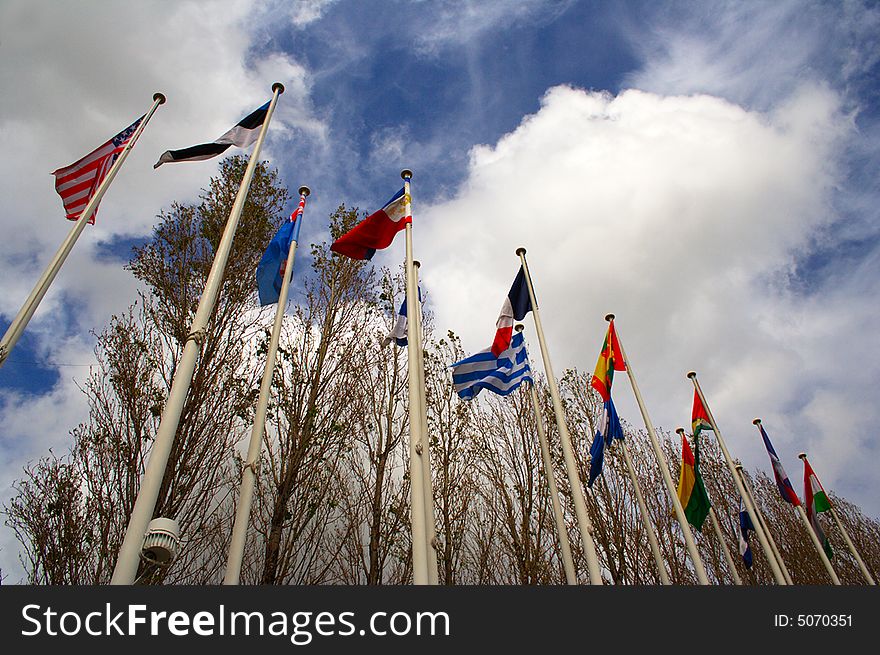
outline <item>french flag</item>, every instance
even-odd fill
[[[336,239],[331,246],[332,251],[353,259],[364,260],[370,260],[377,250],[387,248],[392,242],[396,234],[405,228],[406,224],[412,223],[412,216],[406,212],[410,199],[402,187],[380,210],[368,216],[348,232]]]
[[[510,347],[512,336],[514,321],[522,320],[529,311],[533,310],[526,280],[524,269],[522,265],[505,300],[496,324],[496,334],[491,349],[492,354],[498,357]]]
[[[760,419],[756,419],[756,424],[760,432],[771,461],[775,479],[779,492],[783,500],[796,507],[802,504],[788,477],[775,450],[772,445],[767,434],[759,420]]]

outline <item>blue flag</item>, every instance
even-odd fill
[[[751,569],[753,562],[753,557],[749,542],[749,532],[755,530],[754,526],[748,513],[743,507],[742,498],[740,502],[739,523],[740,527],[739,538],[739,545],[740,553],[747,568]]]
[[[477,353],[452,365],[453,371],[453,380],[456,391],[462,399],[469,400],[475,397],[483,388],[500,395],[508,395],[526,381],[532,382],[528,358],[522,333],[517,333],[513,338],[509,348],[496,358],[489,349]]]
[[[260,305],[263,306],[278,302],[288,255],[292,242],[298,240],[300,222],[298,218],[302,210],[302,205],[291,214],[291,220],[283,224],[270,242],[257,267],[256,278]]]
[[[596,478],[602,473],[604,458],[604,448],[611,445],[613,439],[624,439],[624,434],[613,401],[609,396],[609,400],[604,403],[602,424],[596,433],[593,444],[590,449],[591,457],[588,487],[591,487]]]
[[[407,304],[405,296],[401,305],[394,325],[391,330],[381,343],[383,347],[387,346],[393,341],[400,347],[404,347],[408,345]],[[424,304],[422,296],[421,287],[419,284],[418,291],[418,298]]]

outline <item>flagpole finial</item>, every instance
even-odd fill
[[[525,255],[526,253],[526,248],[522,247],[519,247],[516,251],[516,255],[518,256]]]
[[[605,320],[609,322],[613,321],[615,317],[616,316],[612,313],[610,313],[605,315]]]
[[[685,429],[682,427],[678,427],[675,431],[675,432],[683,435],[685,433]]]
[[[514,328],[517,332],[520,332],[524,330],[524,325],[520,323],[521,324],[516,324]]]
[[[403,169],[400,174],[401,178],[405,180],[410,180],[413,176],[413,172],[409,169]]]
[[[417,260],[413,260],[413,264],[416,268],[420,268],[420,262]]]
[[[803,460],[806,460],[807,456],[805,452],[802,452],[798,454],[798,457]]]
[[[698,374],[694,371],[689,371],[687,374],[687,378],[691,379],[695,379],[697,375]]]
[[[735,469],[740,472],[744,471],[743,470],[743,466],[740,462],[735,465]]]
[[[279,95],[284,93],[285,89],[284,85],[280,82],[276,82],[272,85],[272,89],[273,93],[277,90],[279,94]]]
[[[301,196],[309,196],[311,192],[309,187],[304,185],[300,187],[298,191]]]
[[[165,103],[166,101],[166,97],[164,94],[160,92],[156,92],[153,96],[153,101],[158,101],[160,105]]]
[[[756,425],[760,425],[762,421],[761,420],[760,418],[756,418],[751,422]]]

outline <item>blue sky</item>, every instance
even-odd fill
[[[87,229],[0,375],[0,500],[7,501],[23,464],[70,445],[69,431],[88,416],[80,384],[93,362],[94,335],[135,299],[138,284],[122,267],[131,246],[146,239],[158,213],[173,201],[194,201],[216,169],[217,161],[151,167],[162,151],[212,140],[268,98],[274,80],[286,84],[263,152],[293,192],[303,183],[312,188],[301,240],[326,240],[327,214],[339,204],[375,210],[398,188],[400,169],[412,167],[416,249],[438,331],[455,330],[470,351],[488,346],[499,307],[516,271],[515,247],[527,246],[555,367],[591,370],[602,341],[605,313],[613,310],[654,421],[670,431],[688,420],[692,390],[683,374],[695,368],[730,448],[751,469],[770,470],[751,419],[759,415],[799,490],[799,450],[806,450],[825,485],[880,516],[880,480],[869,462],[877,456],[878,328],[878,187],[880,10],[864,2],[469,2],[305,0],[298,2],[59,3],[10,0],[0,6],[0,84],[0,141],[7,154],[0,181],[7,206],[0,220],[7,237],[0,242],[0,328],[5,329],[68,230],[49,172],[84,155],[146,110],[154,90],[168,95],[104,200],[96,226]],[[11,530],[1,527],[0,567],[14,579],[19,573]],[[616,400],[621,416],[637,424],[638,412],[625,386]],[[404,255],[401,243],[376,256],[376,264],[396,267]]]

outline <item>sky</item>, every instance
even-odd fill
[[[880,517],[880,493],[877,389],[880,385],[880,187],[880,9],[868,2],[604,2],[580,0],[477,1],[235,0],[125,3],[0,0],[0,126],[2,211],[0,215],[0,330],[5,330],[69,230],[51,173],[94,149],[146,111],[156,90],[167,95],[102,202],[96,224],[86,229],[6,364],[0,370],[0,503],[8,502],[24,465],[52,452],[62,456],[73,442],[69,432],[89,416],[81,386],[94,362],[95,335],[135,300],[139,284],[123,266],[171,202],[195,202],[220,160],[152,166],[162,151],[211,141],[270,98],[273,81],[285,84],[262,153],[293,193],[303,183],[311,188],[301,242],[327,241],[328,214],[340,204],[373,212],[399,188],[401,168],[413,169],[414,249],[438,335],[453,329],[469,353],[490,345],[499,309],[519,266],[515,250],[525,246],[554,370],[593,371],[611,311],[653,423],[669,431],[689,423],[693,391],[685,373],[695,370],[729,449],[751,470],[771,470],[752,418],[760,417],[796,488],[801,490],[803,450],[826,487]],[[0,567],[8,584],[24,578],[11,528],[0,526]],[[619,376],[614,393],[621,418],[639,426],[639,414],[625,377]],[[402,238],[372,260],[395,269],[405,256]],[[527,317],[525,333],[535,368],[541,369],[534,323]],[[309,268],[302,249],[293,275]]]

